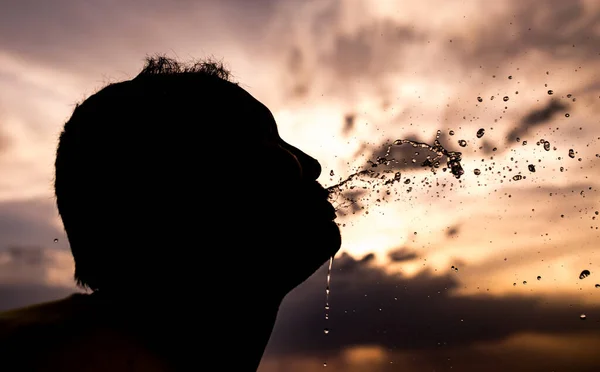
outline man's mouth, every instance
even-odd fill
[[[310,196],[307,198],[311,201],[308,203],[314,206],[314,208],[309,208],[326,218],[330,220],[333,220],[337,218],[336,210],[333,206],[328,200],[329,194],[317,181],[309,186],[307,191]]]
[[[331,220],[335,220],[337,216],[336,213],[336,211],[332,204],[328,202],[326,202],[327,206],[327,211],[328,215]]]

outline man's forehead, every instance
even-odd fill
[[[245,129],[255,130],[268,135],[271,136],[279,137],[276,122],[272,113],[265,105],[241,87],[236,86],[238,93],[236,98],[232,103],[233,107],[229,108],[232,110],[241,110],[237,113],[242,113],[245,117],[240,119],[244,121],[241,125],[252,127]]]

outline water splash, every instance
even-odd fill
[[[584,270],[580,273],[579,278],[580,279],[584,279],[586,278],[591,274],[589,270]]]
[[[390,170],[376,171],[374,169],[381,165],[385,166],[395,163],[399,163],[394,159],[389,157],[392,147],[408,144],[417,149],[424,149],[432,153],[426,156],[426,159],[419,165],[429,168],[434,175],[441,166],[443,172],[450,171],[458,180],[464,174],[464,170],[461,164],[462,158],[462,153],[457,151],[449,151],[440,143],[439,138],[442,132],[438,130],[435,141],[431,144],[410,140],[397,139],[388,147],[384,156],[379,157],[373,161],[367,161],[371,165],[371,169],[364,169],[351,174],[345,179],[327,188],[329,195],[329,201],[337,203],[336,209],[346,208],[358,201],[345,195],[343,191],[350,190],[355,190],[357,181],[365,181],[369,183],[371,188],[375,188],[374,182],[381,182],[385,186],[390,186],[397,182],[401,181],[401,173]],[[442,167],[442,162],[446,158],[446,167]],[[405,179],[404,184],[410,184],[411,180]],[[344,200],[340,202],[338,199],[341,196]],[[415,151],[415,156],[419,155],[419,151]],[[416,163],[414,157],[411,162]],[[366,185],[362,189],[367,190]],[[410,192],[411,188],[406,191]]]
[[[443,168],[443,172],[449,169],[452,174],[458,179],[465,173],[460,163],[462,159],[462,153],[455,151],[449,151],[443,147],[439,140],[436,138],[433,145],[426,144],[426,143],[409,140],[399,140],[394,141],[393,145],[397,146],[405,144],[409,144],[415,148],[424,148],[434,153],[435,157],[428,156],[426,160],[421,165],[424,167],[429,167],[433,173],[436,173],[436,169],[440,167],[442,158],[447,157],[447,168]],[[391,147],[390,145],[388,152]]]

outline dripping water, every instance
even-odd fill
[[[329,302],[330,288],[331,274],[334,257],[332,256],[329,261],[328,271],[327,276],[326,292],[325,319],[328,320],[329,318]]]
[[[325,320],[328,321],[329,319],[329,311],[330,307],[329,302],[330,288],[331,274],[334,257],[335,256],[331,256],[329,260],[329,264],[328,269],[326,283],[326,293],[325,314]],[[330,331],[328,327],[324,327],[324,334],[326,334],[327,335]],[[326,368],[327,364],[325,361],[324,365]]]

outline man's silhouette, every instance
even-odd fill
[[[75,278],[80,286],[93,290],[91,294],[76,294],[65,299],[0,314],[0,371],[139,371],[202,370],[255,371],[271,333],[279,305],[286,294],[308,277],[340,248],[341,239],[327,191],[316,182],[322,168],[316,160],[280,139],[272,112],[229,78],[229,74],[219,63],[205,62],[186,66],[166,57],[149,58],[142,72],[134,79],[109,85],[77,106],[61,133],[55,161],[55,189],[57,204],[75,260]]]

